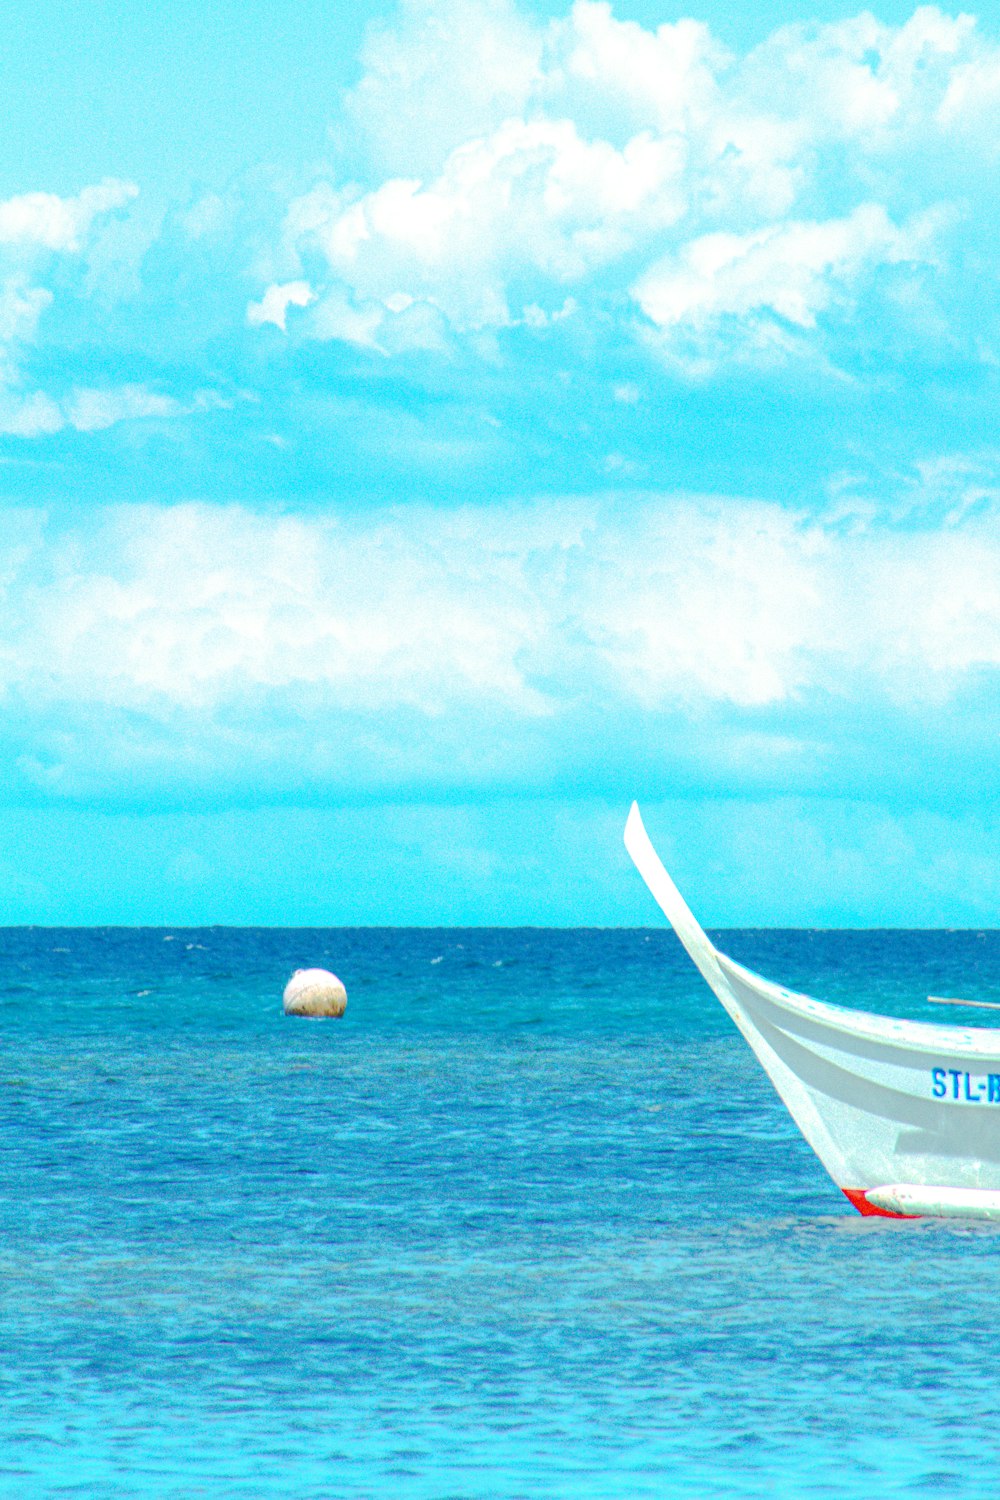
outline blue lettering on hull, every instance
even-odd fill
[[[991,1104],[1000,1104],[1000,1073],[991,1073],[987,1075],[974,1075],[966,1071],[936,1067],[931,1070],[931,1093],[935,1099],[949,1099],[973,1104],[983,1102]]]

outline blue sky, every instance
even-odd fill
[[[655,918],[619,844],[629,799],[638,796],[676,876],[708,923],[996,925],[1000,918],[996,785],[1000,646],[998,219],[1000,17],[927,8],[660,6],[454,0],[387,7],[185,3],[168,8],[42,3],[35,23],[4,36],[5,143],[0,158],[0,741],[0,920],[14,922],[642,923]]]

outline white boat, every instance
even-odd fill
[[[766,980],[718,951],[699,925],[658,858],[634,803],[625,828],[625,847],[686,950],[758,1058],[799,1129],[839,1188],[863,1215],[956,1217],[1000,1220],[1000,1029],[943,1025],[886,1017],[818,1001]]]

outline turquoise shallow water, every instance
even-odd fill
[[[192,932],[15,930],[1,933],[0,1177],[0,1491],[3,1495],[344,1496],[984,1495],[1000,1456],[996,1311],[1000,1297],[1000,1235],[988,1226],[860,1220],[828,1181],[669,932],[289,932],[213,930]],[[927,992],[1000,999],[1000,935],[991,933],[743,933],[721,935],[721,947],[774,979],[829,999],[942,1020],[990,1018],[926,1007]],[[279,995],[292,966],[333,966],[347,982],[351,1004],[341,1024],[285,1020]]]

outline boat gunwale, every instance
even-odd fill
[[[727,966],[749,989],[760,992],[762,998],[791,1013],[824,1023],[835,1030],[869,1040],[908,1045],[917,1051],[933,1054],[948,1052],[1000,1059],[1000,1028],[954,1026],[869,1012],[820,1000],[776,984],[714,948],[724,974]]]
[[[694,916],[657,854],[643,823],[638,804],[633,801],[625,827],[624,842],[628,852],[653,897],[703,977],[736,1022],[751,1000],[743,1000],[734,992],[733,981],[737,981],[762,1002],[803,1019],[807,1019],[834,1032],[887,1046],[901,1046],[929,1057],[946,1053],[1000,1062],[1000,1027],[959,1026],[893,1017],[821,1001],[768,980],[718,950]]]

